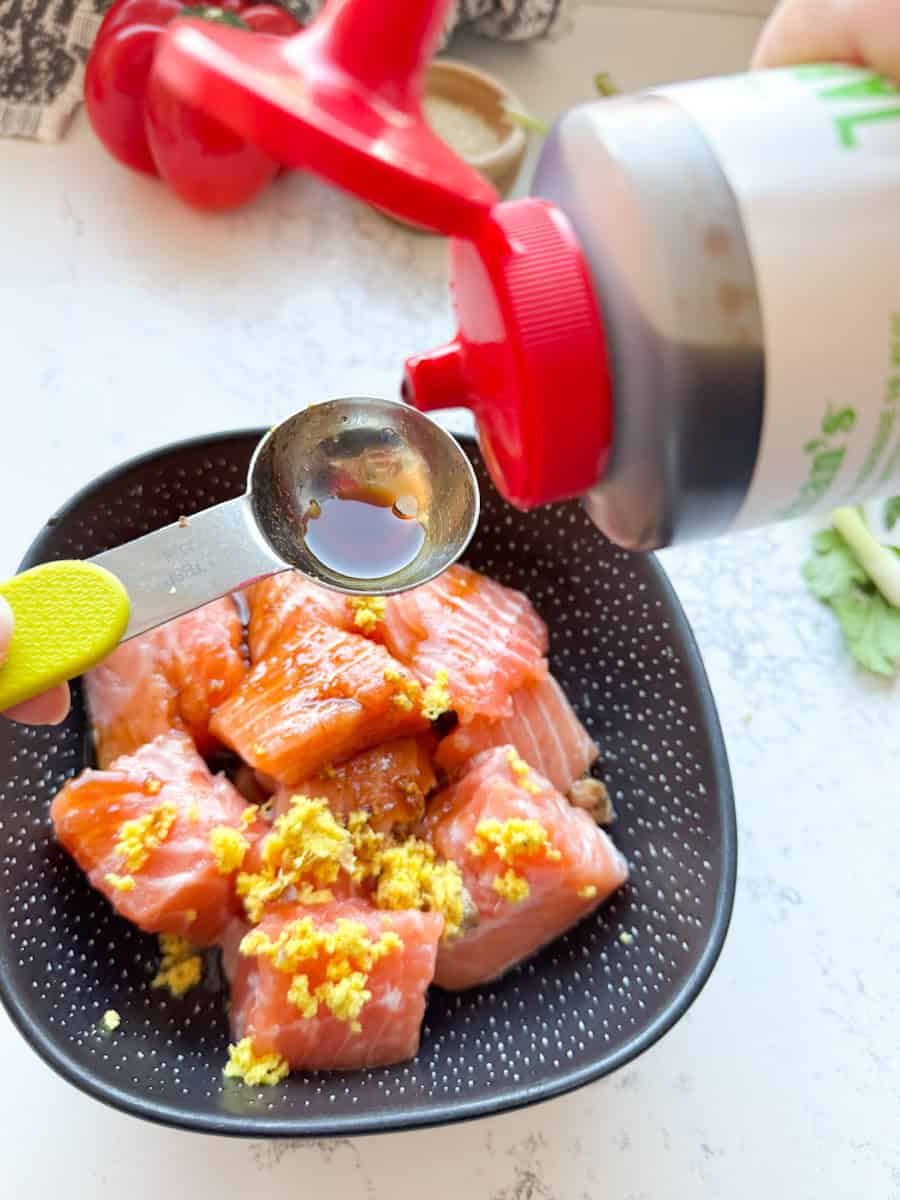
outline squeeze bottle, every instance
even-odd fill
[[[168,28],[155,64],[172,87],[290,166],[306,167],[373,203],[450,237],[450,274],[458,332],[451,344],[408,360],[403,388],[407,401],[424,410],[464,406],[474,411],[484,458],[502,495],[522,509],[580,495],[596,525],[620,546],[645,550],[806,514],[900,490],[900,98],[897,87],[861,68],[828,64],[699,81],[586,104],[562,116],[543,145],[529,199],[504,203],[430,131],[420,111],[424,70],[440,35],[448,0],[331,0],[311,29],[276,46],[225,26],[182,21]]]

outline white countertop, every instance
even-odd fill
[[[831,619],[805,596],[798,570],[809,539],[805,528],[784,528],[664,556],[703,650],[725,729],[735,778],[741,835],[739,887],[732,929],[717,972],[687,1018],[654,1049],[615,1076],[565,1099],[505,1117],[447,1129],[355,1141],[262,1144],[194,1137],[138,1123],[84,1098],[42,1066],[0,1013],[0,1144],[4,1152],[0,1194],[34,1200],[56,1194],[70,1200],[330,1196],[356,1200],[451,1200],[756,1200],[764,1196],[824,1200],[900,1197],[900,905],[897,687],[864,679],[847,663]],[[354,392],[393,395],[403,354],[430,347],[450,332],[442,244],[403,232],[369,211],[303,178],[285,179],[247,212],[219,219],[193,215],[157,186],[127,173],[106,157],[82,120],[59,148],[0,142],[0,410],[0,569],[11,570],[48,513],[95,474],[133,454],[185,435],[271,422],[313,397]],[[592,73],[608,69],[623,88],[741,67],[750,53],[758,19],[617,8],[582,10],[576,33],[553,45],[460,48],[504,76],[537,114],[547,117],[589,95]]]

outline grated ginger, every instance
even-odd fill
[[[288,809],[276,819],[272,831],[262,843],[261,866],[256,873],[239,873],[236,884],[237,893],[243,900],[248,917],[255,923],[260,921],[265,904],[280,897],[290,888],[308,884],[315,888],[326,888],[335,882],[341,870],[351,875],[356,864],[351,834],[331,813],[326,800],[297,795],[293,797]]]
[[[415,701],[419,698],[422,690],[419,682],[396,668],[386,668],[382,675],[386,683],[399,685],[397,689],[392,695],[392,702],[404,711],[408,712],[413,710]]]
[[[526,878],[510,868],[501,875],[496,875],[491,884],[494,891],[504,899],[512,903],[520,903],[530,896],[530,886]]]
[[[364,1007],[372,997],[372,993],[364,986],[368,978],[363,972],[349,972],[349,974],[336,981],[327,980],[316,989],[317,995],[331,1012],[339,1019],[349,1024],[353,1033],[361,1033],[362,1027],[359,1017]]]
[[[483,820],[476,826],[475,837],[468,843],[467,851],[477,859],[491,854],[509,867],[506,871],[496,875],[491,882],[492,889],[506,900],[516,903],[524,901],[530,894],[530,886],[525,876],[513,868],[531,863],[559,861],[561,854],[553,847],[545,827],[533,819],[511,818],[502,822],[496,819]]]
[[[121,1026],[121,1015],[115,1010],[110,1009],[105,1012],[101,1018],[99,1024],[100,1028],[105,1032],[110,1033],[114,1032]]]
[[[354,625],[360,629],[362,633],[368,635],[374,632],[379,621],[383,621],[386,611],[386,599],[382,597],[347,596],[347,603],[354,612]]]
[[[426,719],[433,721],[452,709],[452,698],[449,689],[449,679],[448,672],[440,668],[436,673],[433,683],[426,687],[422,696],[421,712]]]
[[[209,841],[217,872],[221,875],[229,875],[239,870],[249,849],[249,844],[247,840],[237,829],[227,826],[217,826],[210,831]]]
[[[455,937],[462,931],[465,915],[464,893],[462,876],[458,867],[453,861],[439,862],[432,846],[416,838],[409,838],[400,844],[383,850],[379,855],[377,869],[378,883],[372,899],[377,908],[391,910],[414,909],[436,912],[443,915],[445,923],[442,938],[446,940]]]
[[[513,747],[508,752],[508,761],[514,775],[521,786],[532,795],[539,795],[542,789],[531,777],[529,766],[519,755]]]
[[[362,811],[350,813],[347,819],[347,826],[353,845],[355,863],[351,878],[356,883],[361,883],[369,879],[376,878],[381,870],[381,856],[387,844],[387,836],[372,829],[368,815]]]
[[[135,881],[132,875],[119,875],[115,873],[107,873],[105,876],[105,882],[111,887],[119,892],[126,893],[133,891],[135,887]]]
[[[468,852],[475,857],[483,857],[490,852],[504,863],[514,866],[523,862],[548,861],[558,861],[561,856],[559,851],[553,847],[546,828],[535,819],[510,818],[502,822],[496,819],[482,820],[476,827],[475,836],[467,846]]]
[[[129,872],[138,872],[146,863],[152,851],[160,846],[169,835],[177,815],[176,806],[171,802],[163,802],[150,810],[141,817],[125,821],[121,826],[115,848],[116,853],[123,859]]]
[[[153,988],[167,988],[172,995],[177,998],[182,996],[193,987],[200,983],[203,977],[203,959],[189,940],[177,934],[164,933],[159,935],[159,941],[162,958],[159,969],[151,984]]]
[[[359,1017],[371,994],[366,985],[373,966],[390,952],[403,949],[403,943],[395,931],[387,930],[376,939],[372,938],[366,925],[340,917],[332,929],[317,928],[309,916],[286,923],[274,940],[260,929],[250,931],[240,942],[240,954],[268,959],[277,970],[292,976],[288,998],[306,1018],[315,1017],[323,1004],[338,1020],[347,1022],[355,1033],[361,1032]],[[320,975],[324,971],[325,978],[315,987],[311,986],[310,971]]]
[[[325,799],[294,796],[287,811],[278,817],[271,833],[262,842],[260,866],[255,873],[239,872],[235,885],[249,919],[256,924],[262,919],[266,906],[290,891],[302,905],[323,905],[334,899],[331,887],[343,873],[357,885],[371,880],[375,885],[372,900],[376,907],[386,910],[412,909],[440,913],[445,919],[444,938],[454,937],[461,931],[465,917],[465,893],[460,872],[455,863],[440,861],[431,846],[413,836],[399,843],[372,828],[367,814],[359,810],[348,815],[345,823],[333,815]]]
[[[239,1043],[229,1045],[229,1058],[224,1070],[224,1075],[228,1078],[236,1078],[251,1086],[271,1086],[277,1084],[286,1077],[290,1069],[286,1060],[277,1053],[260,1053],[255,1050],[250,1037],[245,1037]]]

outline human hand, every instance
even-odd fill
[[[69,710],[70,700],[68,684],[62,684],[9,710],[1,715],[23,723],[34,724],[58,724],[65,718]],[[9,643],[12,637],[14,623],[12,611],[4,598],[0,595],[0,666],[5,659]]]
[[[895,80],[900,80],[900,0],[783,0],[765,26],[753,59],[754,68],[771,68],[797,64],[834,61],[866,66]]]

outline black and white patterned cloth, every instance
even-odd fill
[[[84,63],[109,0],[0,0],[0,136],[28,138],[43,141],[61,140],[81,99]],[[506,40],[527,40],[552,34],[560,27],[572,0],[457,0],[445,38],[445,45],[456,29],[464,26],[484,36]],[[282,0],[301,21],[308,21],[322,6],[325,0]]]

